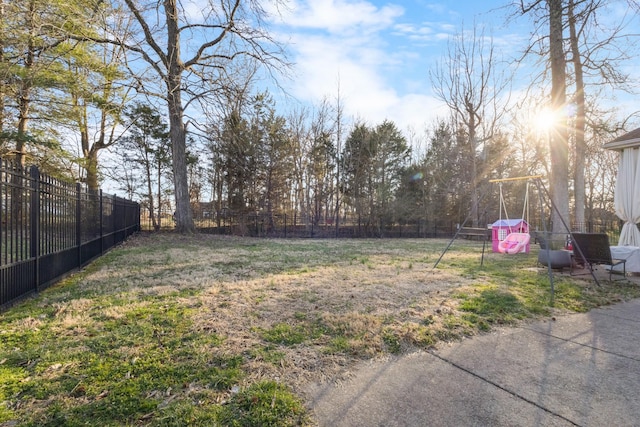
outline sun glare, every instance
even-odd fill
[[[543,108],[533,119],[533,126],[535,130],[542,133],[547,132],[554,127],[558,120],[558,114],[552,110],[547,108]]]

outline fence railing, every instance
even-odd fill
[[[70,184],[44,174],[35,166],[24,169],[12,162],[0,159],[0,309],[32,293],[47,287],[65,274],[86,264],[140,229],[140,204],[115,196],[103,195],[101,191],[89,191],[80,184]]]
[[[455,232],[455,222],[447,220],[421,220],[408,223],[383,223],[370,221],[366,218],[359,218],[355,216],[342,216],[336,228],[335,218],[328,218],[315,221],[306,221],[295,214],[236,213],[227,211],[220,212],[206,212],[194,215],[194,222],[197,230],[203,233],[276,238],[374,238],[400,238],[422,238],[451,237]],[[173,213],[169,211],[163,211],[155,214],[156,218],[160,218],[160,230],[174,230],[175,222],[172,217]],[[147,211],[143,209],[141,213],[141,226],[143,231],[153,231],[154,227]]]
[[[364,237],[407,238],[452,238],[461,224],[454,221],[436,218],[415,220],[405,223],[370,221],[366,218],[351,216],[341,217],[338,228],[335,224],[335,218],[328,218],[315,221],[306,221],[293,214],[239,213],[224,210],[220,212],[194,209],[194,222],[198,231],[205,233],[277,238],[282,237],[313,237],[318,238],[349,237],[360,238]],[[609,237],[611,244],[616,244],[622,227],[622,220],[596,218],[582,223],[571,222],[571,231],[606,233]],[[172,210],[164,210],[155,214],[156,222],[161,230],[172,230],[176,228]],[[141,226],[143,231],[154,231],[154,227],[147,210],[143,209],[141,213]],[[530,223],[530,230],[538,232],[552,229],[550,222],[544,225],[539,221]]]

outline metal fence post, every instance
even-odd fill
[[[104,245],[103,224],[103,194],[102,189],[100,189],[98,194],[99,200],[99,227],[100,233],[99,231],[100,239],[100,254],[104,254]]]
[[[82,244],[82,226],[81,221],[82,221],[81,192],[82,188],[80,183],[76,183],[76,236],[77,258],[77,265],[79,268],[82,264],[82,256],[81,252]]]
[[[40,270],[39,266],[40,262],[40,234],[39,230],[40,218],[40,176],[39,169],[35,166],[31,166],[30,170],[31,186],[30,209],[30,256],[34,261],[34,281],[36,293],[38,292],[40,283]]]
[[[112,222],[112,228],[113,242],[114,246],[116,242],[117,222],[116,214],[117,212],[117,197],[114,193],[113,197],[112,210],[112,216],[111,214]]]

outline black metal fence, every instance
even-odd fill
[[[12,162],[0,159],[0,310],[19,299],[48,286],[65,274],[86,264],[140,229],[140,204],[125,199],[87,190],[80,184],[70,184],[40,173],[38,167],[23,169]]]
[[[314,222],[307,221],[294,214],[237,213],[226,210],[221,212],[210,212],[194,209],[194,221],[198,231],[204,233],[277,238],[350,238],[452,238],[461,224],[454,221],[435,218],[402,223],[382,223],[352,216],[341,217],[338,228],[333,217]],[[612,244],[617,244],[623,221],[610,219],[593,219],[580,224],[572,222],[571,231],[606,233]],[[161,230],[174,230],[175,224],[172,211],[164,211],[155,215]],[[151,231],[155,229],[147,211],[143,210],[141,214],[141,230]],[[539,232],[552,229],[552,225],[548,223],[544,225],[538,220],[529,225],[532,231]]]
[[[314,222],[305,220],[294,214],[233,213],[228,211],[217,213],[194,214],[194,222],[197,230],[202,233],[258,237],[281,238],[374,238],[414,238],[419,237],[423,238],[446,237],[452,236],[455,232],[455,223],[447,220],[417,221],[413,223],[394,223],[382,224],[370,222],[365,218],[359,218],[352,216],[341,217],[337,228],[334,218]],[[163,211],[160,215],[156,214],[156,222],[159,218],[160,230],[174,230],[175,222],[172,217],[172,212]],[[153,231],[154,227],[147,211],[143,209],[141,215],[141,226],[143,231]]]

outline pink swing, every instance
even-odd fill
[[[507,235],[505,239],[498,244],[498,249],[500,253],[513,254],[524,252],[528,243],[530,242],[530,237],[529,233],[521,233],[515,232]]]
[[[503,240],[499,242],[497,248],[500,253],[507,254],[528,253],[528,247],[530,240],[530,235],[527,230],[521,228],[518,230],[512,231],[509,225],[509,233]],[[529,187],[527,182],[525,186],[525,191],[522,218],[528,217],[528,201]],[[506,206],[503,195],[502,186],[502,182],[499,183],[500,199],[500,219],[502,219],[502,210],[503,208],[506,215],[507,213]],[[507,216],[507,222],[508,220],[508,214]]]

